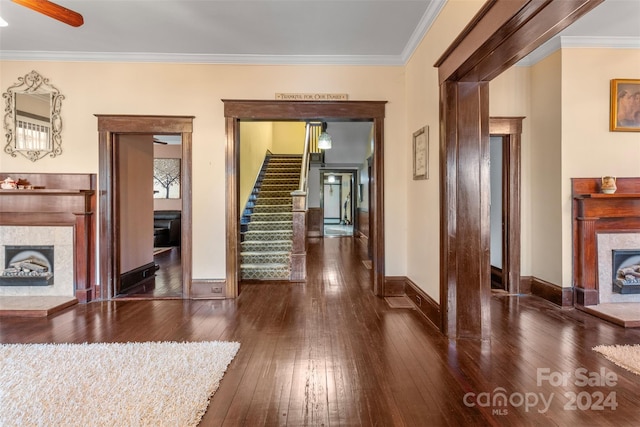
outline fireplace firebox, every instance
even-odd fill
[[[612,252],[612,258],[613,292],[624,294],[640,294],[640,249],[626,250],[614,250]]]
[[[49,286],[53,285],[54,281],[53,267],[54,263],[54,246],[27,246],[25,245],[13,246],[6,245],[5,248],[5,269],[0,272],[0,286]]]

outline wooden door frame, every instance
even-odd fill
[[[372,265],[372,292],[379,297],[384,295],[384,164],[384,122],[386,101],[289,101],[267,100],[235,100],[223,99],[226,125],[226,236],[227,240],[226,253],[226,296],[233,299],[239,295],[240,239],[239,164],[240,120],[281,121],[312,120],[371,121],[373,125],[374,153],[374,160],[372,177],[373,197],[370,201],[370,210],[373,220],[370,224],[370,231],[373,250]]]
[[[490,136],[502,137],[503,151],[501,168],[502,174],[502,261],[501,278],[502,286],[509,294],[516,294],[521,293],[520,281],[521,253],[521,138],[523,117],[489,117],[489,128]]]
[[[489,247],[489,185],[488,162],[489,118],[489,82],[601,3],[604,0],[555,0],[541,1],[519,0],[506,1],[488,0],[436,62],[440,94],[440,305],[442,332],[450,338],[489,340],[491,336],[491,303]]]
[[[120,225],[118,186],[117,150],[116,139],[118,135],[127,134],[180,134],[182,139],[181,191],[182,195],[181,238],[182,298],[191,298],[192,268],[192,136],[194,116],[109,115],[95,114],[98,119],[99,150],[99,196],[98,203],[99,207],[98,228],[99,244],[98,248],[99,282],[96,294],[101,299],[111,299],[115,297],[114,290],[119,279],[120,239],[119,235]]]

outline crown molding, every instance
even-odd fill
[[[57,51],[0,51],[0,60],[15,61],[110,62],[155,63],[219,64],[274,65],[357,65],[380,66],[401,66],[405,64],[401,56],[393,55],[223,55],[201,54],[183,54],[120,52],[79,52]]]
[[[425,12],[406,45],[401,55],[403,64],[406,64],[434,22],[446,3],[446,0],[435,0],[430,2]]]
[[[553,38],[542,45],[526,57],[519,61],[515,66],[532,66],[543,59],[560,49],[571,48],[596,48],[619,49],[640,49],[640,38],[636,37],[589,37],[567,36],[561,36]]]
[[[99,62],[159,63],[214,64],[259,65],[323,65],[404,66],[444,5],[442,2],[433,2],[423,17],[417,29],[401,55],[256,55],[170,54],[165,53],[107,52],[36,51],[0,51],[0,60],[15,61]],[[515,66],[532,66],[561,48],[598,48],[621,49],[640,49],[640,37],[590,37],[560,36],[552,38],[520,61]]]

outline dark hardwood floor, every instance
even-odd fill
[[[450,341],[414,309],[390,309],[383,299],[373,296],[369,284],[370,271],[361,262],[366,252],[357,238],[313,239],[309,245],[308,281],[304,283],[245,284],[237,300],[134,300],[90,303],[76,306],[46,318],[0,318],[0,342],[4,343],[234,340],[242,344],[202,420],[202,426],[488,426],[637,426],[640,422],[640,377],[614,365],[590,349],[597,344],[640,344],[640,330],[626,329],[573,309],[562,309],[534,296],[510,296],[497,292],[492,298],[492,341]],[[615,385],[580,386],[577,369],[584,369],[586,373],[616,375]],[[566,373],[566,386],[537,378],[546,372],[553,380]],[[599,411],[595,405],[600,393],[609,399]],[[577,405],[570,406],[571,393],[575,393]],[[508,399],[504,406],[499,398],[502,393]]]
[[[154,256],[154,261],[158,268],[153,277],[143,282],[123,295],[118,296],[118,300],[133,299],[178,299],[182,298],[183,289],[182,285],[181,252],[181,247],[172,247],[165,251],[161,252]]]

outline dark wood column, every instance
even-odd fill
[[[490,269],[489,162],[489,118],[487,113],[479,120],[482,111],[488,111],[488,82],[447,82],[442,85],[442,118],[447,134],[442,137],[442,157],[447,159],[446,166],[441,169],[442,206],[455,207],[441,212],[443,223],[441,230],[441,253],[445,255],[440,269],[448,274],[441,276],[441,291],[449,292],[442,314],[442,324],[446,326],[448,335],[453,337],[489,339],[490,335],[490,322],[489,299],[491,294],[490,281]]]
[[[602,2],[604,0],[555,0],[541,1],[519,0],[489,0],[436,62],[439,76],[441,109],[440,114],[441,223],[440,300],[443,332],[451,338],[490,339],[489,316],[490,279],[488,206],[489,202],[488,156],[484,141],[489,139],[488,82],[503,72]]]

